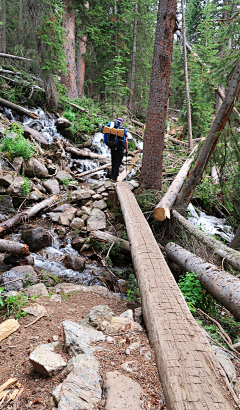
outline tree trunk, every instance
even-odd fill
[[[0,52],[2,53],[6,53],[6,0],[1,0],[1,18],[0,35]]]
[[[0,224],[0,235],[3,235],[11,229],[21,224],[29,218],[34,216],[39,212],[54,204],[54,203],[58,198],[57,196],[53,196],[49,198],[48,198],[41,202],[35,205],[29,209],[21,212],[8,219]]]
[[[126,165],[126,169],[118,176],[117,181],[118,182],[122,182],[127,176],[131,171],[133,167],[134,164],[138,161],[139,157],[138,153],[136,156],[135,154],[135,156],[131,162],[127,167]]]
[[[213,237],[205,233],[198,228],[189,221],[187,220],[175,210],[173,209],[172,214],[176,221],[177,221],[192,235],[198,240],[207,246],[210,250],[223,259],[240,272],[240,252],[237,251],[228,247]]]
[[[30,248],[26,245],[15,241],[6,240],[4,239],[0,239],[0,252],[3,253],[9,253],[13,255],[14,256],[20,257],[23,256],[27,256],[30,254],[29,249]]]
[[[72,4],[72,0],[64,0],[64,10],[63,27],[65,31],[66,38],[63,44],[63,49],[66,55],[66,73],[62,72],[61,77],[61,83],[67,87],[68,93],[68,97],[73,99],[78,97],[77,91],[76,74],[75,48],[75,10]]]
[[[77,64],[77,77],[78,95],[81,99],[84,93],[84,88],[85,68],[85,61],[84,54],[86,53],[86,49],[87,35],[83,37],[79,38],[78,45]],[[88,0],[85,4],[86,9],[89,10],[89,3]],[[85,27],[83,27],[83,32],[85,29]]]
[[[231,248],[236,249],[234,250],[240,251],[240,224],[237,229],[236,233],[229,246]]]
[[[175,27],[175,23],[177,8],[177,0],[159,0],[159,2],[155,40],[153,60],[148,108],[145,133],[144,138],[143,155],[141,175],[141,183],[146,188],[156,189],[160,190],[162,185],[162,166],[163,158],[164,140],[169,92],[170,71],[172,59],[173,42]]]
[[[131,110],[132,112],[133,106],[133,96],[135,84],[135,77],[136,57],[136,49],[137,29],[137,22],[138,8],[138,4],[136,1],[135,6],[135,14],[134,23],[133,40],[132,59],[131,69],[130,86],[129,85],[130,90],[129,105],[129,110]]]
[[[166,193],[159,203],[155,208],[153,214],[154,218],[159,221],[163,221],[167,218],[170,219],[170,211],[182,186],[190,168],[193,158],[191,155],[185,162],[179,171],[176,177],[168,189]]]
[[[120,248],[120,251],[127,256],[131,255],[130,246],[129,242],[118,237],[110,234],[106,232],[98,231],[92,231],[89,237],[91,241],[95,239],[98,241],[108,242],[112,244],[113,243],[115,242]]]
[[[171,272],[168,267],[150,228],[140,209],[134,196],[124,183],[118,183],[116,188],[126,226],[131,249],[133,263],[138,282],[142,303],[143,314],[150,342],[154,349],[157,366],[168,410],[181,410],[186,409],[197,410],[201,409],[214,410],[216,402],[220,409],[228,410],[233,408],[224,396],[227,394],[224,376],[219,364],[200,328],[190,312],[181,292],[176,283]]]
[[[190,101],[189,89],[188,76],[187,59],[186,40],[185,16],[185,11],[184,0],[182,0],[182,23],[183,43],[183,50],[184,70],[185,80],[186,100],[187,109],[188,125],[188,146],[189,150],[193,150],[192,131],[191,110]]]
[[[23,0],[19,0],[19,44],[22,45],[23,45]]]
[[[39,117],[38,115],[31,112],[31,111],[24,108],[18,105],[8,101],[2,98],[0,98],[0,105],[6,107],[13,109],[15,111],[28,116],[35,119],[39,119]]]
[[[168,257],[174,261],[178,266],[188,272],[193,272],[198,275],[202,287],[218,301],[222,305],[232,313],[237,320],[240,320],[240,280],[227,272],[205,261],[201,258],[184,249],[180,246],[173,243],[168,243],[165,248]]]
[[[196,187],[200,181],[203,173],[214,150],[222,131],[223,130],[232,110],[235,100],[238,96],[240,83],[240,58],[238,64],[233,75],[229,85],[228,91],[226,95],[225,99],[212,125],[193,169],[190,174],[185,184],[180,193],[175,205],[178,210],[184,212],[188,205],[191,199]]]

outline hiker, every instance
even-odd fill
[[[122,118],[118,118],[112,122],[106,124],[103,130],[104,134],[104,142],[111,150],[112,171],[111,178],[112,180],[116,181],[119,174],[119,170],[123,157],[123,153],[126,148],[126,157],[128,154],[128,147],[127,134],[127,130],[122,126],[123,120]]]

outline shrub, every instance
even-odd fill
[[[22,195],[25,197],[27,197],[29,194],[31,190],[30,183],[29,179],[28,178],[24,178],[24,182],[22,186]]]
[[[15,122],[17,123],[13,123],[11,131],[8,131],[1,141],[0,147],[0,151],[5,152],[9,152],[13,158],[16,157],[22,157],[26,162],[36,151],[35,146],[26,139],[25,138],[24,139],[22,126],[19,123]]]

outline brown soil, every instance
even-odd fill
[[[0,347],[0,385],[13,377],[17,378],[17,387],[24,389],[18,400],[18,405],[3,403],[1,407],[10,410],[35,408],[39,410],[50,409],[50,400],[52,391],[62,381],[59,374],[51,378],[46,378],[35,372],[29,361],[29,355],[39,344],[53,342],[53,336],[58,336],[59,344],[58,351],[64,358],[70,359],[64,351],[64,345],[62,324],[63,320],[71,320],[75,322],[82,319],[91,308],[100,304],[109,306],[114,311],[115,315],[119,315],[127,309],[126,303],[122,300],[103,297],[94,293],[88,294],[81,292],[71,296],[64,295],[62,303],[52,302],[46,297],[37,298],[36,302],[46,307],[49,317],[42,318],[34,324],[25,329],[25,326],[34,321],[34,317],[29,315],[24,318],[19,319],[20,329],[1,342]],[[166,409],[161,386],[159,380],[153,351],[149,344],[146,333],[133,332],[127,332],[114,336],[114,343],[100,343],[103,349],[95,354],[100,363],[100,370],[103,378],[107,371],[113,371],[117,370],[139,382],[144,389],[143,408],[147,409],[162,410]],[[125,351],[129,344],[134,342],[140,342],[141,347],[147,347],[151,352],[151,360],[147,360],[144,355],[140,355],[140,347],[126,356]],[[135,360],[134,367],[135,373],[131,374],[120,369],[121,364],[130,360]],[[104,408],[104,398],[98,408],[100,410]],[[12,391],[16,388],[16,384],[8,389]]]

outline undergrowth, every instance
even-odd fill
[[[26,139],[24,138],[23,134],[24,132],[22,126],[18,123],[16,122],[12,124],[12,127],[10,131],[7,131],[6,136],[3,137],[1,141],[0,147],[0,151],[5,152],[7,152],[11,154],[12,158],[18,157],[22,157],[26,162],[36,151],[35,146]]]

